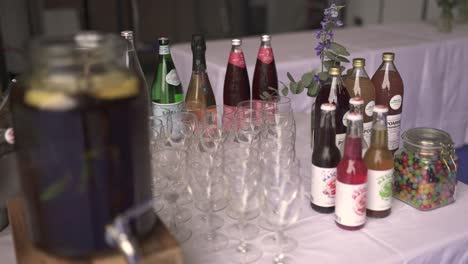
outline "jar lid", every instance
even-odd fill
[[[407,130],[403,133],[402,138],[405,142],[416,147],[423,148],[423,149],[440,150],[446,148],[452,148],[454,143],[453,142],[450,135],[445,131],[433,128],[428,128],[423,127],[419,128],[415,128]]]

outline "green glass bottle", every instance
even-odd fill
[[[184,97],[183,89],[171,56],[169,46],[169,39],[165,37],[159,37],[159,61],[156,70],[156,74],[153,81],[151,91],[152,107],[153,115],[156,116],[166,115],[173,112],[179,112],[183,110],[184,104],[183,105]]]

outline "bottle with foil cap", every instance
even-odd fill
[[[127,68],[135,73],[140,80],[144,88],[142,92],[144,97],[145,103],[151,115],[151,108],[150,91],[143,71],[138,57],[134,42],[134,35],[133,31],[127,30],[121,32],[121,36],[126,40],[126,46],[127,44],[126,50],[124,54],[124,63]]]
[[[363,117],[359,114],[354,112],[348,114],[348,122],[344,154],[337,168],[336,194],[335,199],[335,223],[341,228],[348,230],[357,230],[362,228],[366,222],[367,171],[366,166],[362,157],[362,149],[361,145],[362,139],[362,133],[361,129]]]
[[[316,211],[320,213],[333,213],[335,205],[336,169],[341,158],[341,153],[336,145],[335,134],[336,136],[335,125],[335,116],[336,106],[332,103],[325,103],[321,105],[321,115],[320,126],[317,132],[317,136],[318,140],[314,147],[312,158],[311,185],[311,207]]]
[[[368,169],[368,185],[367,208],[367,216],[371,217],[380,218],[387,217],[391,213],[394,164],[393,154],[388,148],[388,138],[387,121],[388,107],[381,105],[376,105],[374,109],[373,126],[372,131],[371,144],[364,157],[364,160]]]
[[[193,35],[192,38],[191,47],[193,55],[193,60],[192,73],[185,100],[187,109],[189,111],[195,112],[201,120],[203,110],[210,106],[216,105],[216,102],[212,87],[208,77],[206,65],[205,55],[206,49],[206,45],[204,36],[200,35]],[[203,109],[198,109],[201,107]],[[197,102],[196,104],[193,102]]]
[[[224,105],[231,107],[236,107],[241,102],[246,100],[250,100],[251,96],[250,86],[249,79],[247,72],[247,68],[243,52],[241,48],[242,41],[239,39],[233,39],[232,42],[231,52],[230,52],[225,78],[223,95]]]
[[[349,109],[349,102],[350,96],[342,81],[340,69],[337,67],[331,67],[328,72],[329,76],[328,80],[323,83],[317,96],[313,110],[312,117],[313,121],[313,145],[317,144],[318,137],[315,136],[320,126],[321,114],[320,106],[324,103],[332,103],[336,105],[335,120],[336,142],[337,147],[342,149],[346,133],[346,127],[342,121],[344,116]]]
[[[159,49],[158,64],[156,68],[155,76],[152,84],[151,93],[153,116],[163,116],[175,112],[181,112],[184,107],[183,100],[184,102],[184,95],[182,85],[178,75],[170,53],[169,39],[166,37],[159,37]]]
[[[388,147],[393,154],[398,150],[399,146],[401,119],[402,109],[403,105],[404,87],[403,81],[399,73],[394,64],[395,53],[385,52],[382,56],[383,62],[375,73],[372,78],[372,82],[375,88],[376,100],[376,104],[387,106],[389,111],[387,119],[388,131]]]
[[[270,96],[278,95],[278,83],[277,72],[274,58],[273,51],[271,44],[271,35],[261,35],[261,42],[257,57],[257,61],[256,64],[253,78],[252,91],[252,96],[254,100],[261,100],[264,92],[267,92]]]
[[[372,128],[372,124],[373,108],[375,104],[375,90],[374,86],[369,77],[365,69],[365,59],[361,58],[354,58],[353,61],[353,66],[352,73],[348,75],[345,81],[346,87],[351,97],[361,97],[364,101],[364,112],[363,114],[364,138],[369,146],[370,140]]]
[[[119,215],[129,209],[152,198],[150,161],[148,116],[145,105],[141,103],[143,86],[139,78],[120,62],[125,49],[125,42],[118,36],[88,32],[80,32],[72,38],[41,38],[34,41],[31,50],[31,71],[20,83],[21,89],[12,89],[11,99],[16,148],[22,188],[28,213],[31,236],[34,245],[59,256],[80,257],[106,252],[110,249],[105,238],[105,227]],[[132,226],[140,239],[152,230],[156,219],[154,214],[146,214],[137,218]]]
[[[364,114],[364,100],[360,97],[354,97],[349,100],[350,105],[350,109],[348,113],[355,112],[362,115]],[[362,137],[362,155],[364,156],[368,148],[367,142],[364,139],[364,137]],[[346,119],[347,115],[346,114],[344,120],[342,121],[346,123],[347,121]],[[361,127],[361,131],[363,134],[363,127]]]

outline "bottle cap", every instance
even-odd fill
[[[124,30],[126,31],[121,31],[121,36],[125,38],[129,38],[133,37],[133,31],[129,30]]]
[[[157,40],[159,40],[159,45],[169,45],[169,38],[167,37],[161,37]]]
[[[264,42],[266,42],[271,41],[271,36],[269,35],[262,35],[261,37],[261,41]]]
[[[232,39],[232,45],[235,46],[240,46],[242,43],[243,42],[239,39]]]
[[[328,111],[332,111],[336,110],[336,108],[335,104],[329,103],[323,103],[320,108],[321,110]]]
[[[383,53],[382,57],[383,59],[383,61],[394,61],[395,54],[391,52],[387,52]]]
[[[192,40],[191,45],[192,51],[199,50],[206,50],[206,45],[205,40],[203,35],[192,35]]]
[[[349,101],[350,104],[355,105],[362,105],[364,104],[364,100],[360,97],[352,97]]]
[[[378,113],[387,113],[388,111],[388,107],[383,105],[375,105],[373,109],[373,112]]]
[[[329,75],[332,76],[339,76],[340,74],[340,69],[336,67],[331,67],[328,71]]]
[[[365,59],[363,58],[356,58],[354,59],[353,60],[353,67],[364,67],[365,65]]]
[[[354,112],[352,112],[347,115],[347,119],[351,121],[359,121],[363,119],[363,116],[361,114]]]

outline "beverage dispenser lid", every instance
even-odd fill
[[[418,128],[413,128],[408,130],[403,133],[402,138],[405,143],[421,148],[426,149],[432,149],[434,150],[448,148],[453,148],[454,143],[453,142],[450,135],[446,132],[435,128],[420,127]]]

